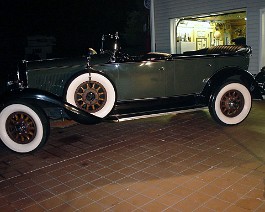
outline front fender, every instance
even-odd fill
[[[10,102],[19,100],[24,101],[42,108],[52,107],[63,108],[68,116],[75,121],[82,124],[94,124],[99,123],[102,119],[86,112],[81,110],[73,105],[70,104],[64,101],[59,97],[49,92],[37,89],[30,88],[26,88],[24,89],[20,89],[9,91],[3,96],[2,100],[3,104]]]

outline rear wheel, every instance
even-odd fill
[[[209,109],[210,113],[215,120],[220,123],[224,125],[235,125],[241,123],[248,115],[251,109],[252,103],[251,95],[248,89],[242,84],[238,82],[229,82],[220,87],[217,91],[213,93],[212,97],[209,104]]]
[[[14,103],[8,105],[1,111],[0,116],[0,138],[7,147],[16,152],[21,153],[27,153],[32,151],[44,145],[48,138],[50,128],[48,119],[43,111],[34,107],[31,105],[23,103]]]

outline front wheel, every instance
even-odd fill
[[[50,129],[49,121],[45,114],[42,110],[36,108],[31,105],[23,103],[13,103],[6,106],[0,113],[0,138],[7,147],[13,151],[20,153],[27,153],[32,151],[44,145],[48,138]]]
[[[238,82],[229,82],[220,87],[217,91],[213,93],[209,103],[209,109],[210,113],[214,120],[224,125],[235,125],[241,123],[248,115],[251,109],[252,103],[251,95],[248,89],[242,84]]]

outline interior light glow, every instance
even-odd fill
[[[146,61],[142,63],[141,62],[140,67],[145,65],[149,66],[153,63],[150,61]]]
[[[147,61],[145,65],[151,66],[149,65],[151,65],[151,61]]]

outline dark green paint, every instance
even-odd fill
[[[197,56],[178,56],[165,60],[150,60],[134,62],[114,63],[105,63],[98,65],[92,65],[93,71],[100,71],[107,75],[114,83],[117,90],[118,100],[125,100],[149,98],[160,97],[167,97],[177,95],[181,95],[201,93],[207,81],[217,72],[227,67],[236,67],[244,70],[248,69],[249,58],[248,55],[201,55]],[[86,67],[86,60],[79,60],[70,61],[66,64],[61,60],[55,60],[28,64],[28,86],[31,88],[37,88],[62,96],[66,84],[71,78],[75,74],[84,70],[89,71]],[[100,62],[107,62],[100,57]]]

